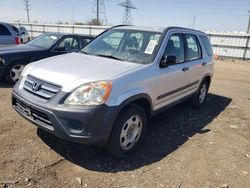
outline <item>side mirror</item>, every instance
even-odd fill
[[[160,63],[160,67],[162,68],[172,65],[176,64],[177,60],[176,56],[172,55],[168,56],[163,56],[163,57]]]
[[[66,50],[65,46],[56,46],[53,51],[58,52],[65,52]]]

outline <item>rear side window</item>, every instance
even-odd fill
[[[6,36],[11,35],[10,30],[9,32],[8,28],[1,24],[0,25],[0,36]]]
[[[187,61],[189,61],[196,60],[201,58],[201,51],[199,43],[196,37],[197,36],[191,35],[185,35],[186,42],[187,46],[186,52],[187,58],[186,57]]]
[[[209,56],[213,56],[213,52],[211,44],[209,39],[207,38],[209,37],[204,36],[200,36],[202,42],[208,55]]]
[[[65,49],[65,51],[69,52],[73,51],[77,51],[79,48],[79,44],[78,40],[77,40],[73,37],[68,37],[64,39],[59,43],[59,45],[57,46],[64,47]]]

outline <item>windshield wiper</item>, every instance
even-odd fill
[[[85,54],[90,55],[90,54],[84,51],[79,50],[81,51],[78,52]]]
[[[95,54],[88,53],[84,51],[78,51],[81,53],[89,55],[95,55],[96,56],[109,58],[121,61],[125,61],[121,59],[111,55]]]
[[[109,58],[121,61],[125,61],[124,60],[111,55],[95,54],[92,54],[97,56]]]

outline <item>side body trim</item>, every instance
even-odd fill
[[[181,91],[193,86],[199,83],[199,80],[196,81],[184,86],[169,92],[161,95],[157,97],[157,100],[159,100],[166,97],[174,94]]]

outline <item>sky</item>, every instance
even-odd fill
[[[137,9],[132,11],[133,25],[146,26],[179,26],[192,28],[194,16],[195,16],[195,29],[204,30],[202,31],[213,30],[236,31],[246,31],[249,17],[248,11],[250,10],[249,0],[131,0],[134,5]],[[86,22],[94,18],[95,13],[94,8],[95,0],[30,0],[30,18],[31,22],[47,23],[66,22]],[[27,21],[27,17],[23,0],[0,0],[0,21],[4,22]],[[118,5],[118,4],[126,0],[102,0],[105,2],[107,22],[111,25],[115,25],[122,24],[122,20],[124,12],[124,8]]]

